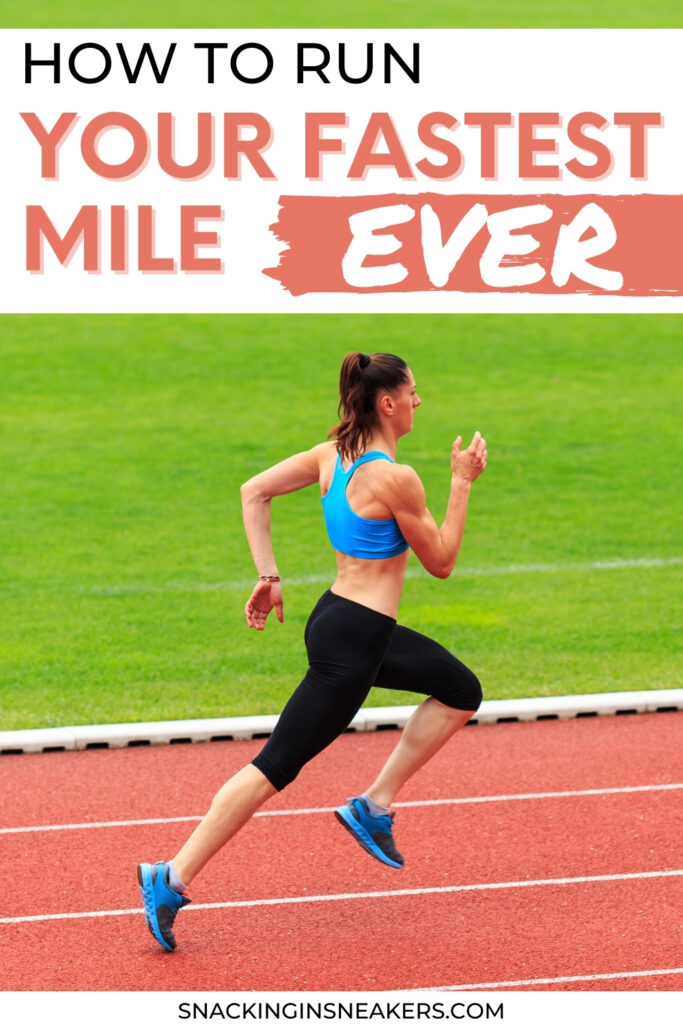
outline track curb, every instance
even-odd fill
[[[0,732],[0,754],[12,754],[79,750],[266,738],[273,730],[279,715],[76,726],[44,729]],[[470,724],[487,724],[674,711],[683,710],[683,689],[671,689],[484,701]],[[347,731],[366,732],[402,728],[417,705],[361,709],[352,721]]]

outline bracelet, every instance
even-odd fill
[[[274,582],[280,582],[280,575],[259,575],[258,579],[260,583],[262,581],[271,583]]]

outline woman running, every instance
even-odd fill
[[[478,431],[466,451],[459,436],[451,450],[451,487],[445,519],[440,529],[426,508],[424,488],[415,470],[395,461],[398,440],[412,429],[415,410],[420,404],[412,371],[397,355],[351,353],[344,359],[340,379],[340,421],[326,442],[289,458],[249,480],[241,489],[245,530],[259,578],[244,608],[248,627],[263,631],[271,610],[283,622],[283,592],[271,540],[270,499],[319,482],[325,521],[337,561],[337,578],[312,611],[304,633],[310,668],[284,709],[270,738],[253,762],[240,769],[216,794],[206,815],[172,861],[137,866],[147,926],[165,951],[177,947],[172,927],[177,912],[189,900],[184,891],[201,869],[269,798],[293,781],[302,768],[346,729],[374,685],[429,695],[410,717],[392,754],[366,792],[334,811],[337,818],[364,850],[391,868],[400,868],[405,861],[394,844],[392,804],[402,786],[476,712],[482,697],[477,677],[438,643],[395,622],[410,548],[430,574],[445,579],[452,572],[462,540],[471,484],[487,466],[486,444]]]

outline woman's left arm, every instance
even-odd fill
[[[290,457],[250,479],[241,488],[243,519],[248,542],[259,577],[279,577],[277,566],[273,550],[271,532],[271,498],[304,488],[318,481],[320,474],[320,458],[323,449],[329,449],[329,444],[323,444]],[[259,579],[245,607],[246,620],[250,628],[263,629],[269,612],[274,608],[279,621],[283,622],[283,609],[282,588],[279,580]]]

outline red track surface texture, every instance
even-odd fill
[[[202,814],[220,783],[259,750],[261,741],[3,757],[1,764],[0,846],[3,895],[0,922],[0,986],[3,990],[368,991],[449,987],[535,990],[683,990],[683,771],[682,714],[670,714],[468,727],[402,791],[396,825],[397,843],[408,862],[401,872],[384,867],[363,853],[326,810],[366,787],[398,738],[397,732],[344,735],[271,802],[205,870],[192,886],[193,904],[176,919],[177,953],[164,955],[145,928],[135,876],[136,862],[171,857],[194,822],[132,823]],[[89,823],[90,827],[44,830],[44,826]]]

